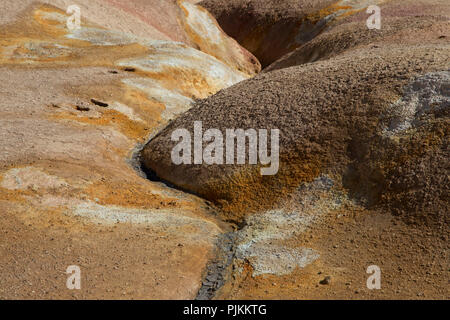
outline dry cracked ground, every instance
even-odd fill
[[[1,0],[0,11],[0,299],[450,299],[449,216],[450,3],[445,0],[87,0]],[[279,129],[279,172],[274,176],[262,176],[258,165],[175,165],[171,159],[173,130],[184,128],[192,133],[195,121],[202,121],[203,129]],[[66,285],[68,265],[81,267],[81,290],[69,290]],[[370,290],[366,284],[370,265],[377,265],[381,272],[381,289]],[[381,29],[369,29],[366,24],[371,4],[381,8]],[[74,12],[66,9],[77,4],[81,14],[80,26],[73,28]]]

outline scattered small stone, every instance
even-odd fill
[[[136,70],[137,69],[130,67],[126,67],[128,68],[124,68],[124,71],[129,72],[135,72]]]
[[[319,282],[319,283],[323,285],[327,285],[331,283],[331,276],[326,276],[324,279]]]
[[[107,72],[110,72],[108,73],[114,74],[118,74],[118,71],[112,70],[111,70]]]
[[[219,280],[217,279],[217,275],[215,274],[210,274],[212,275],[208,275],[206,278],[207,281],[212,282]]]
[[[95,99],[91,99],[91,101],[92,103],[101,107],[108,107],[108,104],[97,100]]]
[[[81,111],[90,111],[90,108],[89,107],[77,105],[76,108],[76,110]]]

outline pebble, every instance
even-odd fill
[[[331,283],[331,276],[326,276],[324,279],[319,282],[319,283],[323,285],[327,285]]]

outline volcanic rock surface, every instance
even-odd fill
[[[214,299],[449,298],[448,158],[449,58],[449,5],[443,0],[400,1],[332,0],[303,1],[241,0],[220,1],[174,0],[79,0],[81,28],[69,30],[67,8],[75,3],[68,0],[0,1],[0,213],[0,299]],[[201,121],[204,129],[280,129],[280,161],[277,175],[262,176],[258,165],[175,165],[171,158],[173,130],[182,128],[192,132],[194,121]],[[382,29],[368,31],[366,7],[375,4],[382,6]],[[367,289],[367,266],[378,265],[382,273],[382,289]],[[68,290],[66,268],[74,265],[81,268],[81,290]]]

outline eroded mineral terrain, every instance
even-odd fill
[[[449,200],[450,4],[444,0],[280,0],[76,0],[21,1],[3,0],[0,4],[0,173],[0,299],[354,299],[449,299]],[[263,176],[258,165],[174,164],[170,155],[176,144],[170,135],[181,127],[193,133],[195,121],[201,121],[204,129],[280,129],[278,174]],[[82,290],[68,290],[66,268],[77,264],[82,272]],[[366,269],[373,264],[381,267],[382,287],[378,290],[368,290]],[[381,7],[381,29],[367,29],[367,7],[372,5]],[[68,28],[73,14],[66,9],[75,4],[81,9],[80,27]]]

